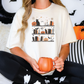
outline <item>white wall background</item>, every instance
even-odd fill
[[[73,27],[75,23],[80,24],[84,19],[84,0],[61,0],[63,4],[67,7],[69,13],[72,13],[74,9],[75,10],[77,11],[75,13],[74,16],[70,16],[72,21]],[[22,5],[22,0],[13,1],[7,0],[1,0],[3,7],[7,12],[11,13],[15,13]]]
[[[61,0],[64,5],[65,5],[68,10],[69,13],[72,13],[74,9],[75,11],[76,9],[75,15],[74,16],[70,16],[73,24],[73,27],[75,23],[80,24],[84,19],[84,0]]]

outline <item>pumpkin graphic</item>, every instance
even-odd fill
[[[41,34],[45,34],[45,31],[41,31]]]
[[[74,26],[74,29],[76,36],[77,39],[80,40],[84,39],[84,26]]]
[[[44,41],[48,41],[48,38],[44,38]]]
[[[36,26],[36,22],[34,22],[36,21],[32,22],[32,26]]]

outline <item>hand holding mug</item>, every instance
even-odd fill
[[[54,66],[57,71],[61,72],[64,68],[64,63],[63,59],[59,57],[55,57],[54,60],[55,65]]]

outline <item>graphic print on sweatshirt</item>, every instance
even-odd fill
[[[54,30],[54,23],[53,18],[50,18],[41,16],[39,17],[34,18],[36,17],[32,17],[33,22],[32,23],[32,42],[54,42],[54,33],[55,35]]]

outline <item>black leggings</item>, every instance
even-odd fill
[[[6,77],[7,78],[14,81],[14,79],[20,80],[19,76],[20,74],[20,77],[24,75],[26,75],[26,74],[27,72],[29,76],[30,74],[32,78],[31,82],[27,83],[30,84],[34,84],[38,79],[40,83],[41,81],[41,84],[46,84],[44,80],[49,81],[47,82],[51,82],[48,84],[58,84],[58,81],[55,80],[56,77],[67,76],[71,77],[70,78],[70,84],[84,84],[84,66],[79,64],[74,63],[66,61],[65,60],[64,70],[61,72],[59,72],[55,70],[54,74],[50,76],[42,76],[33,70],[29,63],[25,61],[25,60],[20,57],[3,51],[0,51],[0,73]],[[19,72],[25,71],[23,70],[26,69],[24,70],[28,69],[28,72],[27,70],[25,74],[24,72],[23,74]],[[21,82],[22,83],[18,82],[18,84],[25,84]],[[16,74],[20,73],[19,75]],[[22,78],[24,79],[23,76]]]

